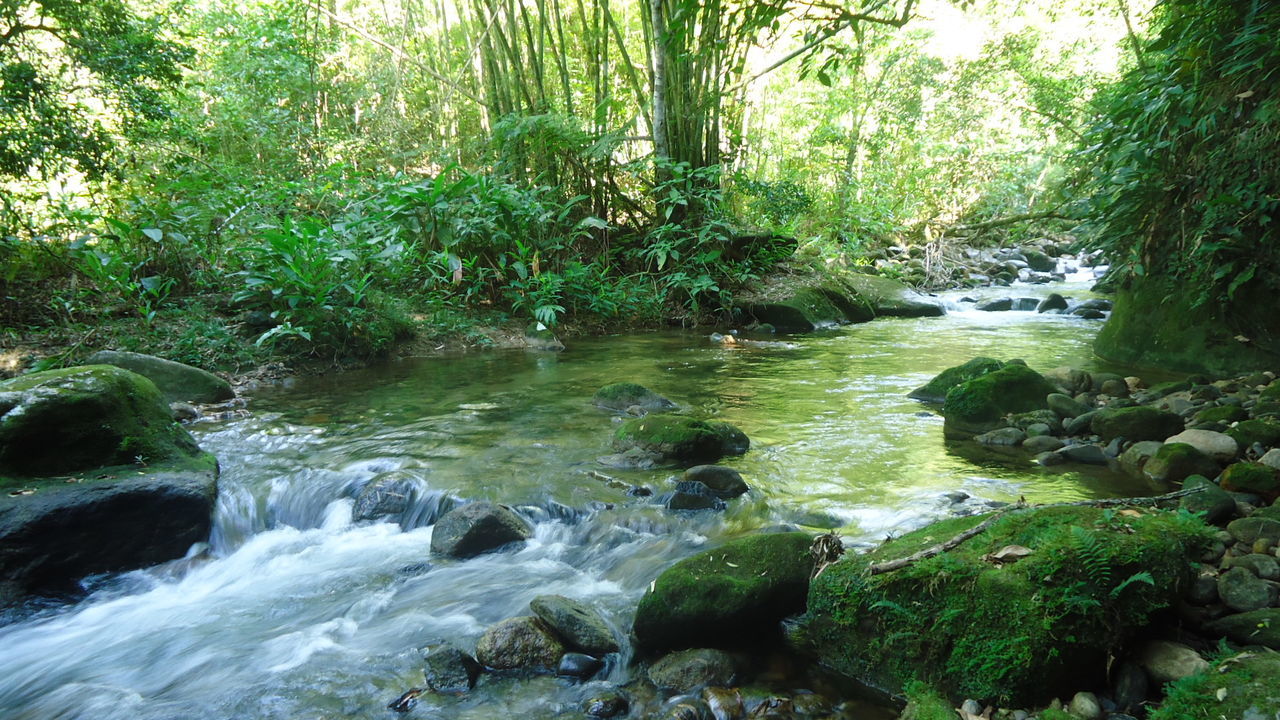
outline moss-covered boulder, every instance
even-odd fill
[[[666,569],[641,599],[634,622],[635,641],[644,650],[737,646],[758,641],[761,633],[774,632],[782,617],[803,611],[813,562],[810,552],[812,537],[804,533],[776,533],[749,536],[687,558]]]
[[[1003,362],[992,358],[978,356],[960,365],[944,370],[923,386],[912,391],[907,397],[931,403],[943,403],[948,392],[956,386],[1000,369],[1005,366]]]
[[[1216,477],[1219,470],[1218,463],[1191,445],[1184,443],[1166,443],[1144,464],[1143,471],[1146,477],[1159,482],[1170,483],[1179,483],[1193,475]]]
[[[1236,720],[1270,720],[1280,706],[1280,653],[1260,653],[1233,657],[1213,671],[1189,676],[1169,686],[1164,702],[1148,716],[1149,720],[1214,720],[1221,718]]]
[[[1102,681],[1107,656],[1145,626],[1152,613],[1172,604],[1191,572],[1190,560],[1211,541],[1208,526],[1183,512],[1143,511],[1136,518],[1095,508],[1052,507],[1011,511],[986,530],[952,550],[887,573],[868,575],[868,565],[898,559],[942,542],[980,523],[985,517],[954,518],[908,534],[863,555],[847,555],[818,576],[810,587],[807,615],[796,635],[830,669],[893,693],[915,680],[940,688],[954,699],[968,697],[1022,707]]]
[[[1280,445],[1280,421],[1268,419],[1255,419],[1240,422],[1227,430],[1226,434],[1235,439],[1241,448],[1247,449],[1258,443],[1264,447],[1272,447]]]
[[[113,366],[86,366],[26,375],[0,384],[0,605],[20,601],[31,594],[74,595],[79,592],[77,581],[87,575],[133,569],[183,556],[192,544],[208,539],[217,486],[217,462],[199,449],[189,434],[174,422],[156,385],[136,374]]]
[[[977,434],[1002,426],[1006,415],[1047,409],[1046,397],[1057,389],[1038,373],[1023,364],[1009,363],[1002,368],[985,374],[953,387],[947,394],[942,411],[945,419],[945,428],[948,433]]]
[[[624,412],[633,407],[637,406],[648,412],[659,412],[674,409],[677,405],[666,398],[639,384],[631,382],[617,382],[602,387],[593,395],[593,403],[598,407],[619,412]]]
[[[733,425],[719,421],[705,421],[677,415],[658,415],[632,419],[622,424],[615,433],[613,445],[620,452],[638,450],[651,456],[659,462],[668,462],[694,464],[715,461],[727,455],[741,455],[749,449],[749,441],[744,433]]]
[[[1130,441],[1163,440],[1182,431],[1184,427],[1184,419],[1179,415],[1148,406],[1135,406],[1133,407],[1111,408],[1102,410],[1094,416],[1091,422],[1091,429],[1105,441],[1109,441],[1117,437],[1122,437]]]
[[[1227,467],[1222,474],[1221,483],[1223,488],[1230,491],[1249,493],[1259,495],[1269,503],[1280,497],[1280,471],[1265,464],[1254,462],[1237,462]]]
[[[1225,425],[1249,419],[1249,413],[1241,407],[1230,405],[1225,405],[1206,408],[1197,412],[1193,421],[1198,424],[1211,424]]]
[[[131,352],[104,350],[93,354],[88,359],[88,364],[112,365],[134,372],[151,380],[169,402],[180,401],[199,403],[216,403],[234,398],[234,392],[227,381],[205,370],[181,363],[150,355]]]
[[[1179,506],[1193,513],[1202,513],[1205,521],[1215,525],[1224,523],[1232,518],[1236,511],[1236,503],[1232,496],[1211,480],[1201,475],[1190,475],[1183,481],[1183,489],[1191,489],[1200,488],[1200,492],[1182,497]]]
[[[748,317],[784,332],[806,332],[820,327],[869,321],[877,317],[919,317],[944,315],[944,310],[938,301],[919,294],[897,281],[888,278],[847,272],[830,272],[818,277],[779,277],[752,293],[744,295],[738,309]]]

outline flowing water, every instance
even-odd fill
[[[1144,489],[1102,469],[1036,467],[1024,456],[1002,456],[943,439],[941,418],[905,395],[938,372],[977,355],[1024,359],[1038,370],[1068,365],[1098,370],[1089,345],[1100,323],[1061,316],[966,311],[954,305],[946,318],[888,319],[731,349],[689,331],[576,340],[562,353],[499,351],[397,362],[386,367],[305,380],[252,394],[243,417],[193,424],[198,441],[222,460],[220,491],[211,546],[163,567],[93,580],[88,599],[0,628],[0,717],[18,719],[387,718],[386,703],[422,681],[422,647],[445,640],[471,650],[485,626],[526,611],[533,596],[556,592],[596,605],[623,635],[640,596],[660,570],[679,558],[761,527],[789,523],[817,531],[835,527],[854,545],[871,543],[984,501],[1048,501],[1142,493]],[[613,470],[599,465],[618,419],[589,403],[598,386],[621,380],[637,381],[680,403],[687,411],[730,421],[752,437],[752,451],[725,463],[742,471],[753,490],[721,512],[673,513],[627,493],[622,484],[669,490],[672,470]],[[488,677],[465,699],[424,696],[410,718],[573,717],[582,698],[629,677],[626,652],[599,681],[576,686],[553,678]],[[456,499],[490,499],[513,505],[535,523],[535,537],[522,548],[455,563],[430,557],[431,522]],[[391,476],[409,479],[417,488],[411,508],[386,522],[353,522],[353,497],[368,481]],[[959,506],[943,496],[956,490],[973,497]],[[622,483],[610,483],[589,471],[608,473]]]

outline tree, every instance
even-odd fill
[[[0,0],[0,175],[19,178],[34,172],[45,176],[72,167],[94,180],[114,171],[119,164],[113,156],[120,137],[137,137],[170,114],[164,94],[181,81],[181,67],[191,51],[160,36],[158,19],[139,17],[121,0]]]

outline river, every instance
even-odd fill
[[[638,599],[660,570],[681,557],[761,527],[789,522],[817,532],[837,527],[851,545],[872,543],[984,501],[1049,501],[1136,494],[1145,490],[1106,470],[1034,466],[1025,457],[997,455],[943,440],[941,417],[905,395],[940,371],[977,355],[1022,359],[1039,370],[1065,365],[1102,370],[1089,347],[1100,323],[1064,316],[974,312],[950,293],[951,312],[944,318],[889,319],[784,338],[759,347],[726,347],[692,331],[577,339],[563,352],[494,351],[402,361],[382,367],[298,381],[252,393],[241,416],[195,423],[191,431],[222,463],[215,531],[208,548],[195,548],[189,558],[149,570],[91,579],[88,599],[0,628],[0,717],[18,719],[387,718],[386,703],[422,681],[421,647],[445,640],[471,650],[485,626],[522,613],[536,594],[560,593],[593,604],[623,633]],[[640,382],[698,414],[728,420],[751,436],[752,451],[725,463],[740,470],[753,490],[721,512],[672,513],[588,473],[592,469],[661,494],[675,473],[600,467],[617,419],[589,402],[597,387],[620,380]],[[575,685],[558,679],[488,677],[464,699],[423,696],[412,718],[574,717],[583,698],[629,678],[626,653],[596,682]],[[431,522],[454,498],[501,500],[535,521],[535,537],[521,549],[454,563],[430,557]],[[417,482],[416,500],[407,512],[387,522],[353,522],[353,495],[363,484],[389,474]],[[982,295],[1063,292],[1083,298],[1087,285],[981,290]],[[958,506],[944,496],[957,490],[972,497]]]

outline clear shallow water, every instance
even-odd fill
[[[486,625],[522,613],[535,595],[555,592],[594,603],[622,633],[629,625],[635,602],[663,566],[707,546],[770,524],[795,523],[814,529],[836,527],[855,544],[902,533],[952,511],[942,494],[960,489],[980,500],[1047,501],[1141,493],[1147,489],[1103,470],[1039,469],[1022,456],[1003,456],[942,439],[941,419],[904,395],[945,368],[978,355],[1023,359],[1039,370],[1065,365],[1101,370],[1088,348],[1099,322],[1030,313],[987,313],[954,309],[946,318],[892,319],[788,338],[760,347],[725,348],[696,333],[665,333],[580,340],[559,354],[504,351],[400,362],[387,367],[306,380],[253,395],[244,418],[195,424],[193,432],[224,466],[211,551],[157,569],[98,580],[92,597],[76,605],[0,629],[0,718],[382,718],[394,716],[384,705],[408,688],[421,686],[421,647],[443,640],[471,650]],[[594,389],[617,380],[640,381],[697,414],[731,421],[752,437],[752,452],[725,462],[741,471],[754,490],[721,513],[670,514],[587,473],[592,470],[662,493],[675,473],[601,468],[616,419],[589,404]],[[518,551],[451,563],[429,557],[430,523],[451,497],[496,500],[515,506],[537,525],[534,539]],[[573,717],[579,702],[603,684],[489,677],[465,700],[425,697],[410,718]],[[365,483],[388,474],[415,479],[419,501],[397,522],[352,523],[353,496]],[[625,657],[603,679],[616,684],[628,680]],[[1058,286],[999,291],[1022,295],[1064,290]]]

